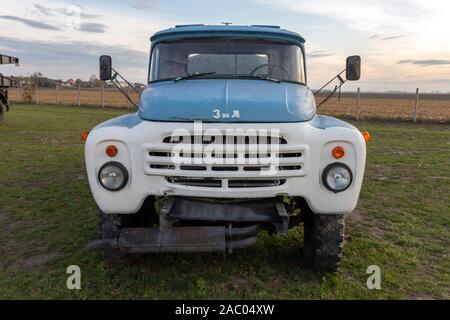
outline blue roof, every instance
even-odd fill
[[[225,37],[239,37],[258,38],[292,42],[302,45],[306,42],[303,37],[297,33],[283,29],[277,26],[267,26],[259,25],[249,26],[227,25],[182,25],[160,31],[153,35],[150,40],[155,43],[162,41],[178,40],[192,38]]]

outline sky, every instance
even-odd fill
[[[360,87],[364,91],[414,91],[417,86],[424,92],[450,92],[450,0],[246,0],[190,0],[77,0],[72,1],[60,0],[31,1],[15,0],[2,5],[0,11],[0,53],[16,56],[21,60],[20,67],[2,66],[0,70],[4,75],[27,75],[38,71],[51,78],[60,79],[79,78],[87,80],[91,74],[98,74],[98,56],[102,54],[112,55],[114,67],[130,81],[145,83],[147,78],[150,36],[159,30],[182,24],[202,23],[207,24],[219,24],[223,22],[231,22],[236,25],[268,24],[279,25],[283,28],[300,33],[306,40],[308,85],[316,89],[344,69],[346,56],[357,54],[361,56],[363,63],[361,81],[346,84],[347,91]]]

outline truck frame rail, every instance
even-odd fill
[[[10,87],[17,86],[17,81],[10,77],[7,77],[0,73],[0,88],[6,88]],[[15,64],[17,67],[19,64],[19,58],[14,57],[6,55],[0,54],[0,63],[1,65],[6,64]]]

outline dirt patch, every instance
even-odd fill
[[[428,178],[432,180],[450,180],[450,176],[429,176]]]
[[[351,213],[347,215],[346,220],[349,221],[356,223],[361,222],[365,220],[361,212],[357,209]]]
[[[216,287],[220,290],[231,290],[237,292],[246,291],[251,289],[252,288],[252,284],[250,280],[236,276],[232,276],[229,280],[223,283],[217,284]]]
[[[274,280],[270,281],[270,283],[269,287],[276,291],[278,291],[282,289],[284,285],[284,278],[282,276],[278,275]]]
[[[391,179],[390,175],[392,171],[392,167],[383,165],[375,164],[369,164],[368,167],[369,170],[373,170],[373,173],[371,173],[370,177],[372,180],[385,181],[389,180]]]
[[[45,264],[60,255],[56,253],[50,253],[48,254],[44,254],[33,256],[19,261],[14,265],[19,268],[25,271],[29,271],[33,270],[33,269]]]
[[[376,219],[373,218],[356,209],[351,213],[347,215],[346,220],[349,225],[358,225],[363,226],[368,228],[370,233],[371,234],[378,238],[384,238],[384,227],[382,223]],[[352,241],[351,236],[348,240],[346,241]]]
[[[374,164],[370,164],[369,163],[368,168],[371,172],[370,173],[370,178],[371,180],[380,181],[399,181],[409,183],[407,182],[412,182],[414,179],[410,176],[399,174],[398,170],[394,170],[392,167],[384,165]]]

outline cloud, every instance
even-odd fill
[[[306,56],[309,58],[322,58],[327,57],[334,56],[334,54],[310,54]]]
[[[402,60],[398,61],[398,64],[411,64],[425,67],[426,66],[433,66],[446,65],[450,65],[450,60],[436,59],[431,59],[419,60],[410,59],[406,60]]]
[[[146,10],[150,9],[154,7],[158,1],[159,0],[131,0],[131,7],[132,7],[139,10]]]
[[[307,55],[308,58],[322,58],[326,57],[335,56],[336,54],[325,52],[327,51],[319,50],[315,50],[317,51],[312,51],[308,54]]]
[[[51,9],[41,5],[37,4],[34,5],[34,6],[38,13],[48,16],[54,15],[53,14]]]
[[[81,22],[78,28],[74,28],[80,31],[91,33],[105,33],[107,26],[103,24],[95,22],[85,22],[85,20],[95,19],[96,18],[101,17],[100,15],[87,13],[85,9],[78,5],[72,5],[65,8],[50,7],[38,4],[33,5],[37,14],[42,15],[49,17],[72,17],[79,16]]]
[[[386,36],[378,35],[374,35],[367,38],[370,40],[374,40],[378,39],[384,41],[393,40],[403,38],[406,36],[404,35],[398,35]]]
[[[62,42],[27,40],[23,40],[0,36],[0,49],[8,52],[8,53],[21,59],[21,67],[16,71],[21,74],[30,73],[37,71],[41,71],[47,76],[58,79],[65,78],[81,77],[86,79],[92,74],[97,73],[99,56],[103,54],[108,54],[112,56],[114,66],[119,70],[129,75],[132,81],[144,81],[148,62],[148,53],[136,50],[128,49],[124,46],[120,45],[104,45],[96,43],[78,41]]]
[[[39,4],[35,4],[34,6],[36,10],[35,11],[36,13],[47,16],[55,16],[60,15],[70,17],[68,16],[73,16],[75,12],[74,13],[75,8],[79,13],[81,18],[84,19],[95,19],[100,17],[103,15],[97,14],[87,13],[85,8],[79,5],[72,5],[65,7],[67,8],[55,7],[50,7]]]
[[[7,20],[20,22],[30,27],[34,28],[47,30],[54,31],[61,30],[60,28],[55,26],[51,25],[38,21],[9,15],[2,15],[1,14],[0,19],[5,19]]]
[[[82,23],[79,29],[81,31],[93,33],[105,33],[106,31],[107,26],[103,24],[97,23]]]
[[[427,10],[426,4],[421,0],[399,0],[395,1],[387,0],[367,0],[363,1],[357,0],[342,0],[338,1],[330,0],[301,1],[295,0],[280,0],[276,1],[268,0],[256,0],[257,2],[269,4],[284,10],[294,11],[309,14],[323,16],[338,22],[352,29],[367,32],[374,33],[383,32],[395,28],[395,30],[401,30],[415,19],[419,15]],[[440,0],[428,0],[428,2],[438,1]]]
[[[307,57],[312,59],[317,58],[322,58],[327,57],[334,56],[334,54],[308,54]]]
[[[403,38],[406,36],[402,35],[398,35],[396,36],[388,36],[380,39],[384,41],[390,40],[393,40]]]
[[[1,19],[5,19],[7,20],[20,22],[30,27],[35,28],[53,31],[58,31],[62,28],[40,22],[36,20],[28,19],[15,16],[3,15],[0,18]],[[78,29],[80,31],[91,33],[105,33],[107,26],[101,23],[85,22],[87,23],[82,23]],[[52,15],[48,8],[40,7],[41,13],[45,15]]]
[[[450,9],[450,0],[363,0],[342,0],[338,1],[332,0],[312,0],[308,1],[290,0],[252,0],[258,3],[263,3],[276,9],[288,12],[296,12],[313,15],[333,21],[352,30],[372,34],[371,40],[379,38],[384,34],[396,36],[400,34],[408,35],[408,37],[416,40],[407,42],[408,50],[419,50],[423,52],[435,53],[450,50],[450,42],[442,40],[450,38],[450,33],[448,13]],[[394,40],[388,37],[384,40]]]

